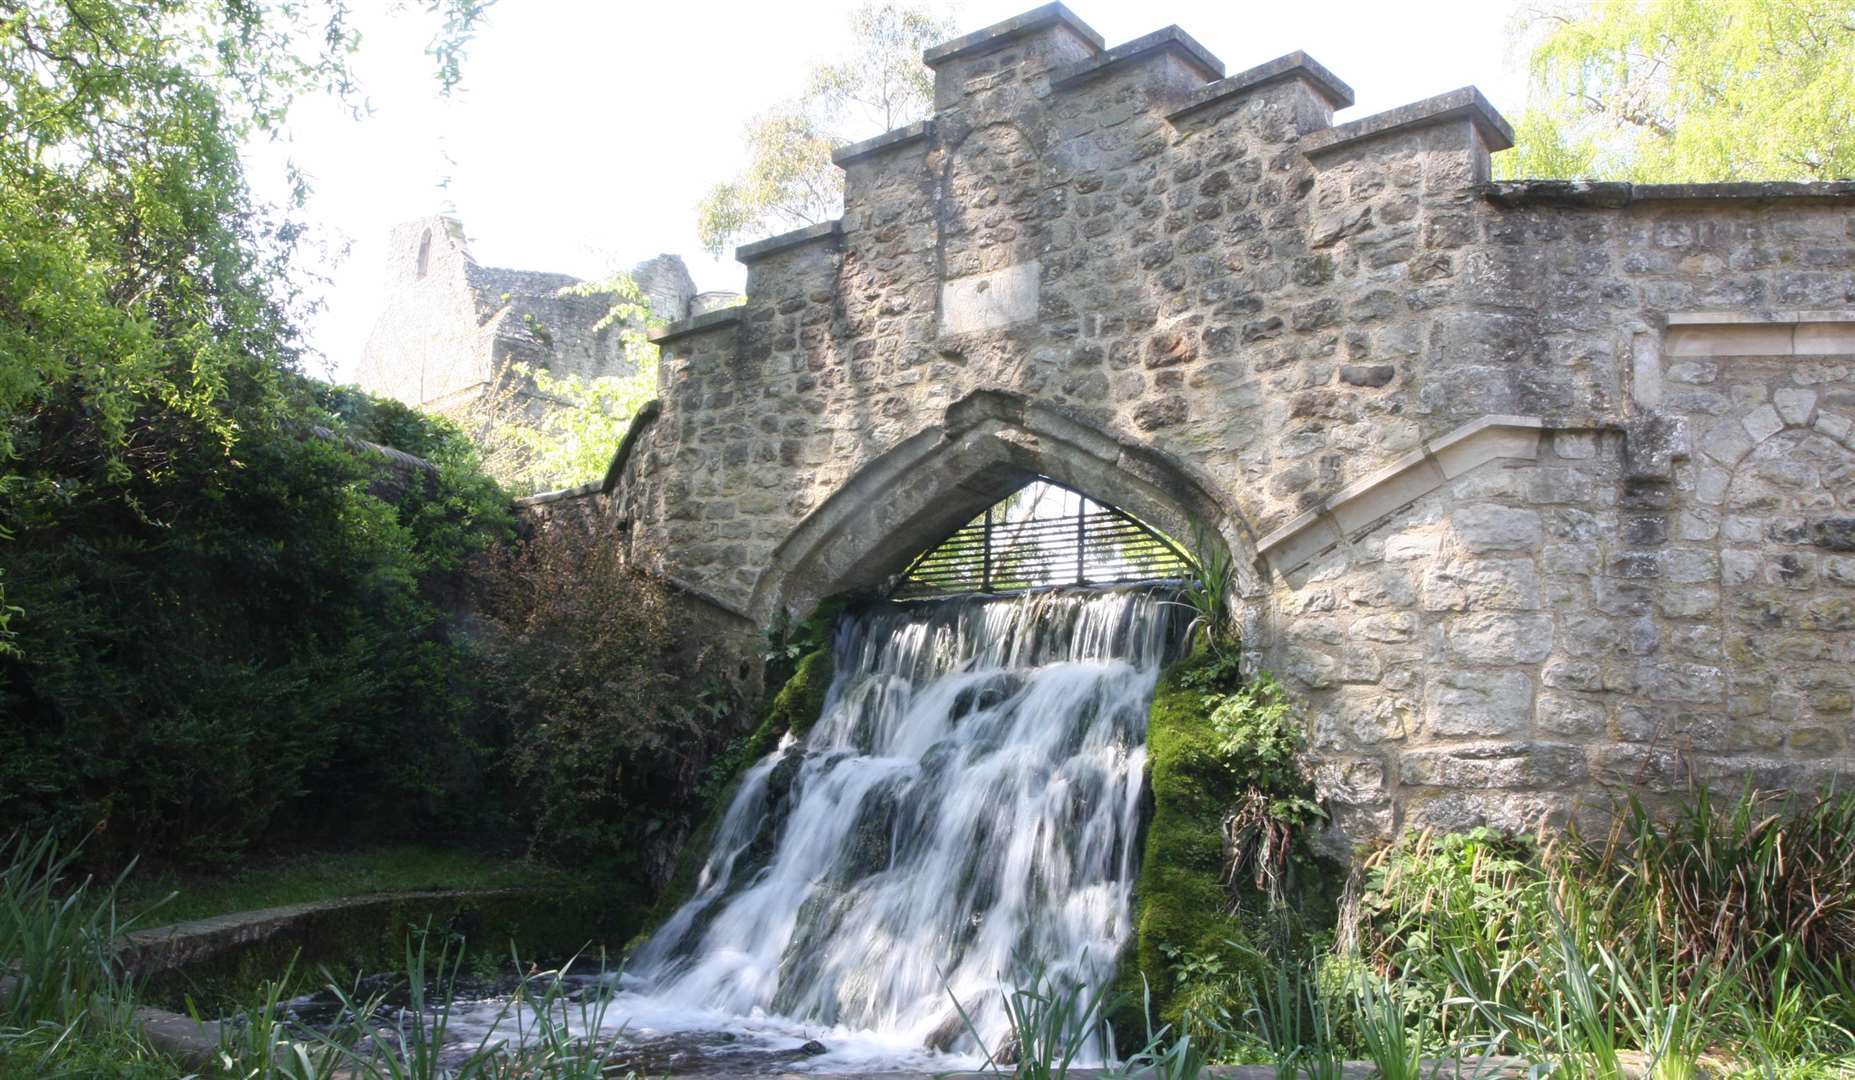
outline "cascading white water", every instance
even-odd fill
[[[1137,590],[1055,593],[898,606],[844,620],[835,641],[836,674],[819,721],[802,743],[792,740],[747,770],[719,826],[694,896],[634,955],[610,1016],[636,1032],[732,1029],[763,1040],[821,1038],[836,1053],[816,1060],[819,1068],[916,1064],[927,1051],[974,1049],[948,993],[958,997],[988,1045],[999,1045],[1007,1029],[998,991],[1012,979],[1015,958],[1033,958],[1050,978],[1093,987],[1107,982],[1130,931],[1130,895],[1137,868],[1147,713],[1154,685],[1181,623],[1165,596]]]

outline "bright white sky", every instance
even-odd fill
[[[700,288],[741,288],[741,267],[705,257],[696,241],[694,205],[708,186],[736,172],[743,160],[740,133],[750,117],[799,91],[809,65],[845,50],[847,16],[858,0],[502,0],[489,14],[464,67],[464,84],[450,101],[440,101],[425,48],[431,24],[411,15],[363,20],[364,44],[358,65],[373,114],[358,122],[334,106],[308,102],[295,114],[293,141],[254,149],[252,176],[259,193],[275,196],[285,156],[307,171],[315,190],[307,214],[327,245],[352,245],[330,271],[325,310],[311,323],[311,341],[327,359],[314,370],[350,380],[375,313],[387,230],[395,223],[443,210],[460,216],[480,264],[595,276],[665,251],[684,256]],[[1354,119],[1471,83],[1512,118],[1524,98],[1524,57],[1511,45],[1513,0],[1312,0],[1287,4],[1209,0],[1073,0],[1070,7],[1114,45],[1174,22],[1236,71],[1302,48],[1354,88],[1359,103],[1338,118]],[[962,33],[1019,14],[1038,0],[964,0],[951,7]]]

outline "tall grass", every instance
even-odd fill
[[[277,1008],[275,983],[266,1004],[245,1015],[226,1041],[221,1054],[221,1073],[239,1080],[538,1080],[611,1080],[621,1075],[614,1032],[603,1031],[611,995],[603,989],[575,996],[562,978],[571,963],[534,981],[525,980],[502,1006],[475,1046],[456,1045],[450,1027],[452,1002],[465,955],[460,944],[445,937],[434,951],[430,943],[439,936],[426,930],[409,938],[404,961],[407,1001],[405,1008],[389,1008],[382,993],[363,999],[331,983],[340,1006],[340,1020],[328,1030],[302,1030]]]
[[[1014,961],[1015,972],[1009,986],[999,992],[1009,1034],[999,1045],[988,1046],[965,1006],[948,986],[947,992],[966,1030],[986,1059],[986,1069],[1003,1076],[1007,1064],[1017,1080],[1063,1080],[1085,1055],[1099,1052],[1110,1043],[1107,1017],[1124,999],[1105,985],[1090,989],[1074,981],[1050,978],[1041,963],[1031,958]],[[1146,1049],[1130,1056],[1139,1058],[1158,1048],[1156,1038]]]
[[[1671,818],[1659,819],[1635,802],[1623,806],[1610,833],[1596,843],[1571,835],[1533,844],[1485,833],[1417,837],[1377,860],[1364,903],[1359,937],[1368,962],[1415,993],[1436,995],[1436,1016],[1450,1046],[1487,1045],[1550,1063],[1559,1076],[1611,1080],[1643,1067],[1657,1080],[1691,1080],[1705,1058],[1743,1068],[1755,1061],[1818,1062],[1855,1053],[1847,1019],[1855,1003],[1848,977],[1855,936],[1855,795],[1778,801],[1748,791],[1724,809],[1703,795]]]
[[[52,834],[32,835],[18,833],[0,845],[0,1027],[28,1027],[50,1022],[67,1026],[79,1018],[124,1006],[132,996],[133,986],[114,958],[114,940],[137,920],[120,916],[116,895],[123,878],[100,882],[73,876],[76,849],[61,849]]]

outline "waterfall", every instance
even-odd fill
[[[1011,979],[1014,957],[1034,957],[1048,977],[1096,987],[1108,981],[1130,932],[1130,898],[1138,863],[1147,711],[1160,668],[1178,637],[1177,607],[1148,591],[1096,591],[965,599],[891,607],[842,620],[834,642],[836,672],[821,719],[802,741],[791,739],[746,771],[715,835],[694,894],[633,957],[626,986],[659,1010],[685,1009],[712,1016],[773,1016],[822,1029],[871,1033],[897,1047],[972,1050],[948,991],[959,998],[988,1044],[997,1045],[1007,1030],[997,991]]]

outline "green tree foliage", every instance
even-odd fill
[[[828,220],[841,212],[843,175],[831,162],[831,150],[852,140],[847,131],[874,134],[900,127],[925,116],[932,105],[932,75],[920,62],[921,51],[951,35],[952,21],[925,8],[890,2],[867,2],[851,17],[852,53],[838,62],[820,65],[811,74],[803,94],[752,121],[746,133],[748,164],[740,175],[711,189],[698,207],[698,231],[705,248],[715,256],[731,243],[759,233],[775,232]]]
[[[1531,58],[1535,99],[1517,127],[1517,149],[1500,164],[1503,175],[1552,178],[1595,177],[1651,182],[1692,182],[1759,179],[1820,180],[1855,177],[1855,18],[1843,0],[1598,0],[1564,12],[1534,14],[1528,22],[1539,38]]]
[[[234,851],[268,828],[432,810],[448,764],[433,760],[434,733],[456,729],[460,658],[440,620],[455,570],[508,526],[506,499],[477,473],[468,444],[453,427],[301,377],[294,315],[302,307],[292,259],[302,228],[250,196],[238,152],[245,141],[280,131],[291,102],[304,93],[354,94],[347,63],[357,39],[344,4],[207,0],[0,0],[0,537],[6,657],[0,659],[0,818],[103,833],[95,855],[142,848],[207,857]],[[476,0],[420,0],[444,25],[432,48],[441,89],[455,83],[462,48],[484,5]],[[354,440],[396,443],[435,462],[436,470],[401,469]]]

